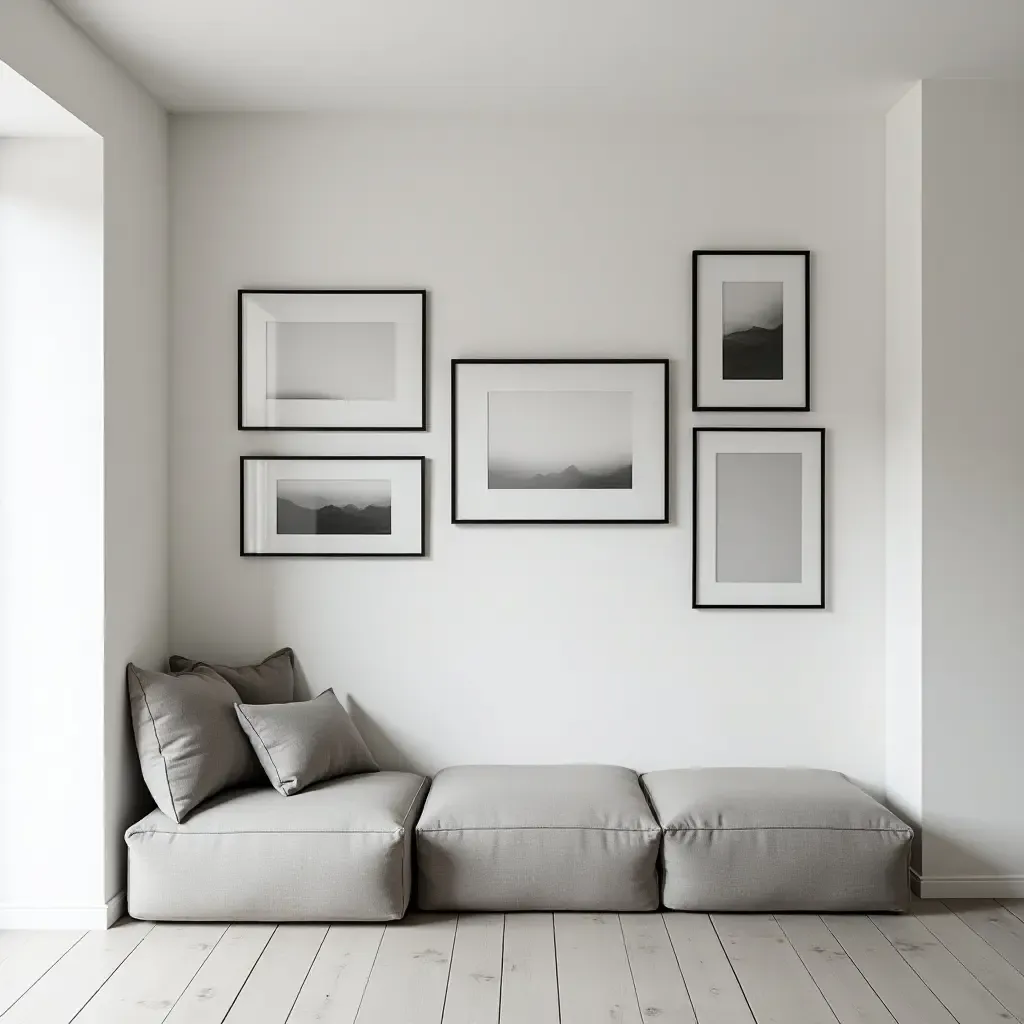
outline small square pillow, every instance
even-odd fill
[[[201,666],[211,669],[230,683],[237,692],[240,700],[247,704],[275,704],[291,702],[294,698],[295,683],[294,664],[294,651],[290,648],[284,648],[270,655],[258,664],[250,666],[234,666],[218,665],[197,661],[173,654],[169,659],[169,668],[172,674],[194,671]]]
[[[260,771],[244,735],[239,729],[234,709],[239,697],[233,687],[216,673],[202,667],[193,672],[174,675],[144,670],[130,664],[126,670],[134,732],[144,780],[160,810],[179,824],[201,802],[228,787],[254,781]]]
[[[272,785],[285,796],[296,794],[316,782],[350,774],[377,772],[379,768],[347,712],[339,702],[333,691],[329,689],[310,701],[273,705],[234,705],[238,719]]]

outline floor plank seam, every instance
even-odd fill
[[[302,980],[296,991],[295,995],[284,1019],[284,1024],[288,1024],[300,995],[327,939],[330,934],[331,927],[329,924],[313,956]]]
[[[695,1019],[697,1019],[696,1007],[694,1005],[687,981],[680,962],[678,952],[675,947],[671,933],[666,922],[664,912],[659,912],[658,914],[669,941],[669,947],[672,951],[680,976],[682,980],[685,992]]]
[[[559,1024],[561,1024],[562,1019],[561,1006],[561,994],[559,976],[557,948],[557,931],[555,925],[555,914],[551,913],[552,937],[552,948],[554,963],[556,1002],[556,1006]]]
[[[1010,1015],[1010,1019],[1018,1021],[1024,1024],[1020,1017],[1007,1007],[978,974],[964,963],[950,947],[943,941],[941,937],[934,932],[928,927],[927,922],[923,919],[914,915],[915,917],[935,939],[943,949],[944,949],[956,960],[964,970],[976,980]],[[1017,970],[1012,963],[1008,965],[1013,969]],[[998,953],[998,949],[993,951]],[[1023,981],[1024,975],[1021,975]],[[1020,971],[1016,972],[1020,975]]]
[[[838,1014],[806,963],[779,921],[777,915],[771,914],[772,919],[784,937],[786,942],[817,989],[836,1022],[836,1024],[840,1024]]]
[[[628,968],[640,1018],[642,1022],[644,1018],[644,1012],[636,985],[632,962],[629,956],[629,952],[622,922],[621,914],[615,914],[620,928],[620,933],[623,943],[623,949]]]
[[[1020,973],[1020,969],[998,948],[988,941],[982,933],[980,932],[954,908],[949,906],[948,902],[942,901],[943,906],[971,929],[971,931],[1008,964]]]
[[[195,978],[206,962],[223,940],[230,929],[230,926],[226,926],[217,940],[209,950],[183,988],[161,1019],[161,1021],[166,1020],[170,1015],[188,990]]]
[[[1024,916],[1003,900],[999,900],[998,902],[1000,906],[1018,920],[1024,923]]]
[[[899,1021],[893,1009],[873,984],[865,972],[860,966],[839,937],[829,926],[823,915],[818,917],[828,932],[843,951],[849,961],[860,974],[866,983],[889,1013],[893,1019]]]
[[[379,941],[372,961],[363,986],[353,1019],[354,1022],[357,1022],[373,972],[376,966],[377,961],[387,930],[392,925],[389,923],[382,929]]]
[[[502,922],[501,949],[498,964],[498,995],[497,999],[498,1011],[498,1022],[500,1022],[504,973],[504,960],[505,936],[507,921],[507,914],[501,914]]]
[[[440,1019],[443,1023],[445,1009],[447,1002],[453,964],[455,947],[458,933],[459,924],[462,918],[460,913],[456,918],[456,925],[453,931],[452,944],[449,952],[448,963],[448,969],[444,994],[442,1001]]]
[[[226,1020],[244,990],[257,966],[260,962],[265,954],[270,942],[280,926],[275,924],[268,937],[266,942],[247,973],[245,978],[235,995],[226,1009],[221,1019],[221,1024]]]
[[[751,1005],[745,989],[732,961],[728,954],[721,936],[716,925],[713,914],[708,914],[708,919],[721,948],[724,956],[731,970],[746,1004],[752,1020],[756,1022],[758,1018]]]
[[[6,1017],[28,993],[54,969],[86,936],[89,932],[82,932],[79,936],[58,959],[51,964],[41,975],[32,982],[26,990],[19,995],[9,1007],[0,1014],[0,1019]]]

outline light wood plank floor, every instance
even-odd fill
[[[1024,900],[915,901],[910,915],[574,914],[467,915],[411,914],[405,921],[387,925],[155,925],[125,920],[109,932],[0,932],[0,1024],[178,1024],[683,1024],[997,1024],[1024,1020]]]

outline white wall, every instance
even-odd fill
[[[176,648],[205,657],[248,658],[293,643],[315,690],[331,685],[353,696],[373,724],[369,739],[388,761],[429,769],[457,762],[600,760],[646,769],[683,764],[808,764],[840,769],[874,788],[884,785],[883,533],[884,133],[880,117],[664,119],[278,116],[178,116],[172,119],[172,642]],[[805,415],[703,416],[700,422],[824,425],[829,428],[830,591],[828,612],[694,612],[690,606],[688,346],[690,249],[712,247],[807,247],[814,250],[814,412]],[[671,355],[675,374],[673,526],[648,528],[456,528],[449,523],[449,360],[457,355]],[[244,435],[236,432],[236,288],[284,286],[425,286],[431,290],[431,431],[425,435]],[[432,457],[430,559],[416,561],[260,561],[238,557],[238,454],[422,453]]]
[[[0,139],[0,566],[0,646],[5,652],[0,708],[0,901],[22,907],[73,906],[99,900],[98,883],[103,874],[103,821],[97,802],[103,766],[103,624],[103,164],[101,140],[94,138]],[[55,814],[73,843],[52,842]]]
[[[1024,410],[1020,382],[1024,374],[1024,340],[1021,335],[1021,297],[1024,263],[1024,86],[987,82],[925,82],[923,112],[924,531],[924,737],[925,877],[974,881],[979,895],[996,894],[987,879],[995,878],[1002,894],[1024,895],[1024,820],[1020,793],[1024,756],[1019,729],[1024,721],[1024,628]]]
[[[886,559],[886,791],[891,806],[916,828],[913,867],[920,871],[922,803],[922,241],[922,87],[919,82],[889,113],[886,120]]]
[[[156,664],[166,652],[168,608],[167,561],[167,159],[166,116],[158,105],[44,0],[5,0],[0,6],[0,58],[103,137],[104,249],[104,659],[101,688],[90,694],[91,705],[103,713],[103,773],[89,779],[89,801],[82,814],[104,822],[100,875],[91,868],[65,904],[47,906],[101,907],[124,886],[123,830],[143,803],[136,757],[127,724],[124,671],[127,660]],[[33,743],[47,721],[21,721],[17,746],[4,752],[3,786],[32,788]],[[83,730],[78,741],[63,748],[53,768],[70,778],[84,770],[81,747],[90,743]],[[48,677],[54,703],[67,690],[86,685],[77,663],[59,666],[62,674]],[[37,856],[40,840],[35,832],[17,837],[17,856],[27,864]],[[12,904],[30,909],[23,893],[0,881],[0,911]],[[63,847],[63,860],[70,865],[85,857],[79,841]]]

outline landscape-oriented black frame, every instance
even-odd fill
[[[237,362],[238,366],[237,395],[237,424],[239,430],[265,432],[405,432],[424,431],[428,429],[428,377],[429,292],[425,289],[406,289],[402,288],[384,289],[362,288],[351,289],[329,288],[249,288],[237,290]],[[245,425],[244,420],[243,392],[245,376],[245,342],[243,328],[243,308],[245,295],[417,295],[421,297],[422,310],[420,403],[421,415],[417,425],[327,426],[277,426]]]
[[[670,426],[671,416],[670,393],[670,360],[666,358],[464,358],[451,361],[451,523],[461,525],[589,525],[604,526],[627,525],[662,525],[670,523]],[[618,519],[596,518],[516,518],[475,518],[461,517],[458,512],[458,373],[460,365],[650,365],[663,367],[663,392],[664,414],[662,427],[663,495],[663,506],[658,515],[650,518],[628,518]]]
[[[692,578],[692,608],[703,610],[820,610],[826,608],[826,570],[827,548],[826,515],[826,491],[828,483],[826,473],[826,429],[814,427],[770,427],[694,427],[692,433],[691,475],[692,479],[692,541],[691,556]],[[699,530],[699,493],[698,478],[699,438],[702,433],[814,433],[820,435],[820,497],[819,526],[821,533],[821,550],[818,571],[818,588],[820,601],[800,604],[766,603],[703,603],[699,601],[698,577]]]
[[[691,369],[693,411],[708,412],[747,412],[810,411],[811,339],[811,299],[810,250],[693,250],[692,257],[691,300],[692,304]],[[773,256],[802,257],[804,262],[804,313],[805,319],[803,401],[797,404],[777,405],[737,405],[705,404],[701,401],[699,383],[700,335],[699,268],[701,256],[769,257]]]
[[[423,557],[427,556],[427,458],[423,456],[387,455],[383,456],[367,455],[332,456],[306,455],[242,455],[239,461],[239,554],[244,558],[402,558]],[[246,499],[245,464],[249,461],[260,462],[279,461],[357,462],[362,461],[393,462],[419,462],[420,504],[420,549],[413,551],[360,553],[285,552],[254,552],[245,550],[245,503]]]

